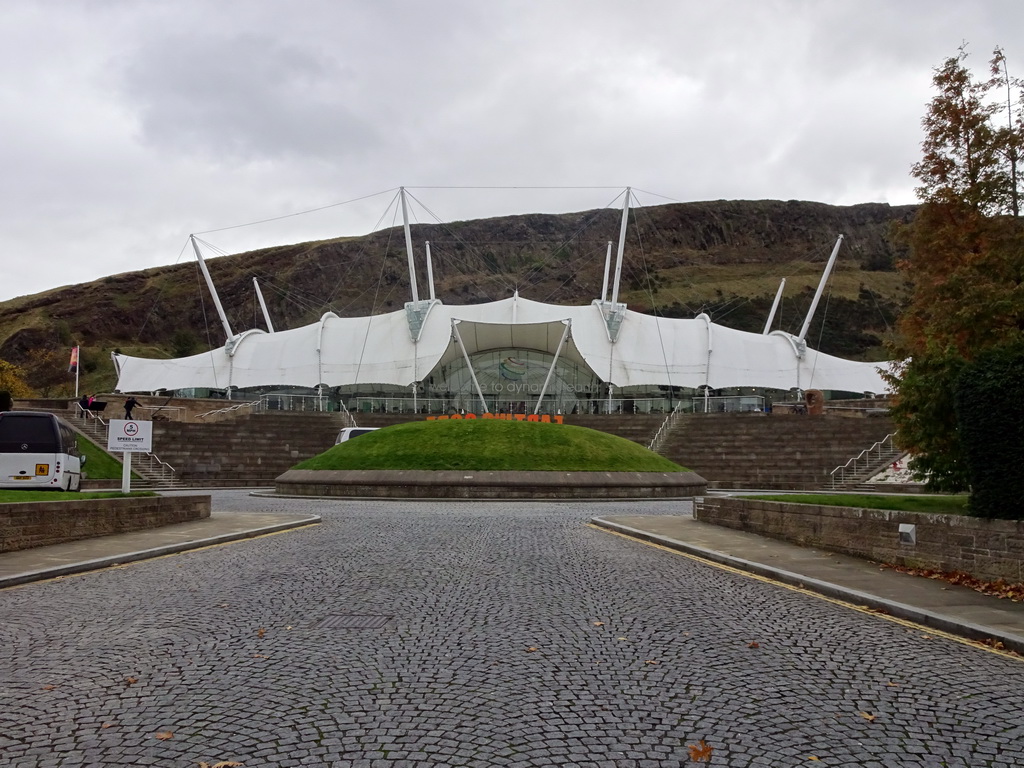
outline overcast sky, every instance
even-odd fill
[[[630,184],[641,204],[718,199],[804,199],[839,204],[915,201],[909,167],[917,158],[932,69],[968,40],[974,66],[982,72],[994,45],[1002,45],[1018,75],[1024,73],[1024,3],[1019,0],[800,1],[506,0],[280,0],[93,0],[8,0],[0,24],[0,179],[0,300],[136,269],[176,263],[192,232],[229,254],[262,246],[368,232],[394,221],[385,214],[399,184],[413,188],[415,221],[451,220],[527,212],[559,212],[604,207]],[[426,187],[578,187],[506,191],[426,189]],[[300,216],[288,215],[361,197],[362,201]],[[226,227],[283,216],[278,222],[231,229]]]

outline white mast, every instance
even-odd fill
[[[836,260],[844,235],[840,234],[836,242],[818,286],[810,308],[797,340],[803,341],[811,323],[819,301]]]
[[[190,235],[190,240],[193,246],[201,270],[206,281],[214,302],[216,310],[221,321],[229,344],[234,337],[213,282],[197,244],[194,235]]]
[[[273,333],[275,332],[264,298],[260,289],[256,277],[253,278],[253,283],[258,300],[269,332]]]
[[[603,285],[601,293],[601,301],[606,303],[607,299],[611,257],[613,242],[608,240],[607,245],[606,259],[604,271]]]
[[[435,301],[435,290],[432,266],[432,259],[430,246],[430,242],[426,240],[425,245],[428,285],[430,300]]]
[[[623,208],[617,252],[616,264],[612,297],[611,302],[613,306],[618,302],[619,289],[625,238],[628,220],[629,206],[631,194],[631,188],[627,187],[625,193],[625,200]]]
[[[406,246],[412,298],[413,303],[418,306],[419,301],[418,290],[415,271],[413,250],[408,216],[405,187],[400,187],[400,194],[403,219],[403,223]]]
[[[557,347],[550,367],[538,397],[534,411],[535,415],[539,413],[542,402],[554,373],[562,350],[569,333],[571,325],[571,320],[563,320],[564,326],[564,330]]]
[[[483,413],[490,413],[487,403],[472,365],[468,352],[458,329],[458,325],[461,321],[453,318],[451,321],[451,327],[457,342],[463,354],[464,360],[481,403]]]
[[[781,281],[763,331],[763,335],[767,335],[770,331],[781,299],[786,282],[786,278],[782,277]]]

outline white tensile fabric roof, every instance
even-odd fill
[[[309,387],[355,385],[410,385],[426,378],[434,368],[460,358],[463,353],[455,339],[454,324],[469,354],[492,349],[532,349],[555,354],[567,323],[570,331],[560,357],[587,365],[601,380],[617,386],[748,387],[819,389],[880,393],[888,390],[877,364],[850,361],[807,349],[802,358],[797,355],[793,337],[780,332],[764,335],[734,330],[712,323],[704,314],[694,319],[661,318],[626,310],[615,343],[611,341],[600,305],[564,307],[514,297],[481,305],[448,306],[436,301],[428,309],[418,342],[413,342],[405,310],[367,317],[343,318],[327,312],[318,323],[275,333],[252,330],[238,336],[230,353],[226,347],[184,358],[165,360],[115,355],[120,393],[193,388]]]

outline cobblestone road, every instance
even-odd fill
[[[0,763],[4,766],[194,766],[229,761],[258,766],[635,766],[1024,766],[1024,664],[584,526],[591,515],[672,512],[669,503],[623,504],[311,502],[253,499],[241,493],[217,493],[216,508],[312,510],[324,517],[320,526],[0,592]],[[712,750],[709,763],[692,762],[689,747],[703,740]]]

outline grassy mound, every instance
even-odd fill
[[[468,420],[411,422],[385,428],[348,441],[297,465],[295,469],[318,470],[414,470],[644,472],[679,472],[685,469],[642,446],[620,437],[590,429],[568,425],[476,419]]]

